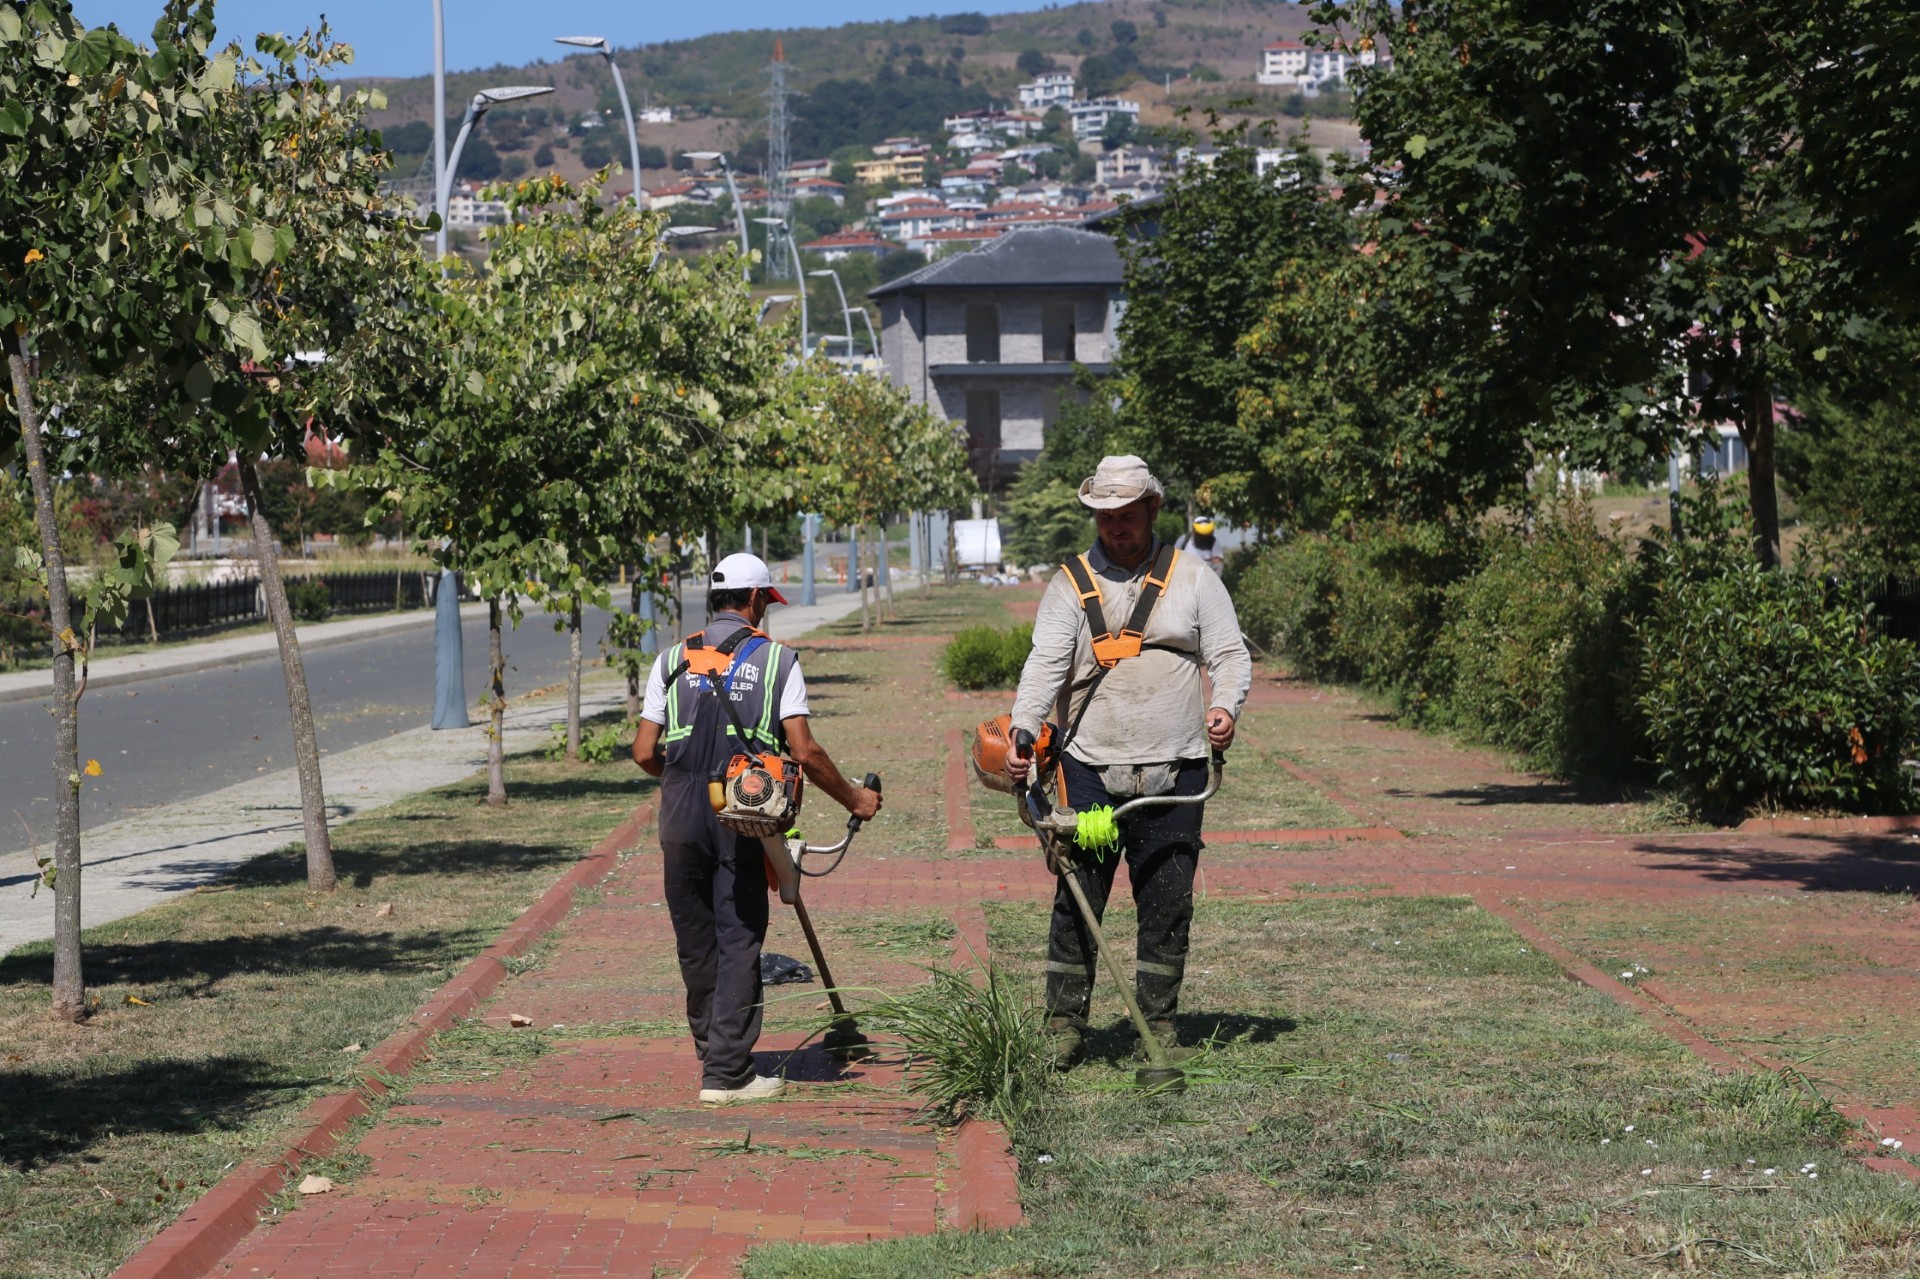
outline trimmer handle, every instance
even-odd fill
[[[1023,729],[1015,729],[1013,733],[1013,743],[1018,753],[1031,758],[1034,752],[1035,738],[1033,734]]]
[[[869,772],[860,784],[863,788],[878,792],[882,791],[882,778],[875,772]],[[850,816],[847,829],[850,835],[859,831],[862,826],[862,819],[857,816]]]

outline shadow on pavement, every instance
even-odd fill
[[[1645,797],[1631,788],[1602,786],[1541,778],[1537,780],[1477,785],[1463,788],[1418,790],[1401,787],[1383,789],[1383,794],[1398,799],[1425,799],[1445,801],[1468,807],[1493,807],[1515,805],[1603,806],[1636,801]]]
[[[527,871],[577,860],[585,852],[585,844],[530,844],[471,840],[465,841],[423,841],[398,849],[363,854],[349,846],[335,849],[335,867],[339,878],[364,889],[377,876],[440,874],[478,870],[508,873]],[[304,888],[307,878],[303,847],[293,844],[284,852],[258,857],[221,875],[216,882],[237,888],[282,887]],[[155,867],[153,873],[165,873],[166,867]]]
[[[73,1062],[47,1070],[22,1069],[0,1070],[0,1094],[10,1101],[0,1108],[0,1165],[26,1173],[85,1150],[104,1139],[133,1137],[148,1133],[190,1133],[241,1128],[255,1112],[280,1102],[284,1092],[308,1088],[314,1081],[292,1081],[264,1060],[243,1057],[159,1058],[130,1062],[123,1058],[103,1057],[81,1064],[76,1074]]]
[[[314,971],[391,973],[409,967],[425,972],[443,968],[449,954],[475,953],[490,943],[498,928],[477,926],[450,932],[430,930],[391,934],[362,933],[330,926],[235,934],[192,941],[164,938],[144,942],[90,943],[85,948],[85,969],[90,986],[166,987],[169,999],[203,997],[228,976],[269,974],[295,976]],[[52,978],[51,944],[42,943],[21,948],[0,961],[0,985],[50,985]],[[28,1096],[0,1091],[0,1097]]]
[[[1678,871],[1719,883],[1780,884],[1818,892],[1854,892],[1920,895],[1920,845],[1901,836],[1843,835],[1790,837],[1793,847],[1705,847],[1639,841],[1634,847],[1645,857],[1669,857],[1675,860],[1648,863],[1649,869]]]

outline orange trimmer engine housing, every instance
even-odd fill
[[[709,781],[709,800],[722,826],[752,836],[779,836],[790,830],[799,815],[804,791],[804,772],[795,760],[768,752],[759,756],[740,754],[731,758],[724,773]]]
[[[970,754],[974,774],[979,782],[988,789],[1005,794],[1014,794],[1015,785],[1008,771],[1008,761],[1013,749],[1011,715],[1005,713],[981,723],[976,728]],[[1042,773],[1050,767],[1054,734],[1053,724],[1042,723],[1035,746],[1035,774]]]

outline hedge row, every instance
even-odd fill
[[[1600,533],[1585,507],[1543,512],[1530,533],[1502,527],[1472,532],[1378,524],[1337,536],[1299,535],[1234,565],[1230,580],[1246,633],[1308,677],[1354,683],[1391,696],[1408,717],[1516,751],[1554,775],[1657,782],[1674,787],[1701,811],[1725,815],[1760,805],[1906,811],[1916,798],[1902,765],[1919,743],[1920,660],[1913,645],[1884,635],[1864,597],[1834,580],[1753,565],[1730,520],[1685,543],[1634,547]]]

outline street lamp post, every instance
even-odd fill
[[[502,102],[518,100],[554,93],[552,86],[507,86],[480,90],[470,101],[452,149],[452,153],[438,185],[436,207],[440,220],[437,236],[437,256],[444,258],[447,251],[447,219],[452,181],[465,143],[473,127],[493,106]]]
[[[853,359],[853,341],[852,316],[842,282],[837,272],[831,268],[823,268],[806,272],[808,276],[815,278],[831,278],[834,282],[841,306],[845,331],[845,349],[848,362],[851,366]]]
[[[555,38],[555,42],[596,51],[605,58],[611,70],[621,104],[629,139],[631,168],[633,184],[633,202],[636,210],[643,207],[644,194],[642,190],[636,126],[629,99],[619,67],[611,46],[603,36],[569,36]]]
[[[724,153],[717,151],[684,152],[687,158],[706,163],[718,161],[722,168],[727,184],[739,235],[744,281],[751,283],[750,247],[746,227],[746,219],[733,173]]]
[[[431,725],[435,730],[470,727],[464,691],[464,653],[459,611],[459,578],[452,570],[442,569],[436,598],[435,658],[436,678],[434,710]],[[450,157],[444,153],[444,29],[441,0],[435,0],[436,72],[436,205],[440,225],[436,233],[436,257],[443,259],[447,251],[447,220],[452,176],[471,128],[495,103],[552,93],[550,86],[525,86],[492,88],[475,95],[469,105]]]
[[[799,270],[800,257],[789,226],[785,219],[773,217],[761,217],[753,220],[769,228],[770,233],[777,231],[785,237],[792,252],[797,274]],[[807,358],[810,347],[807,292],[803,277],[799,282],[798,296],[801,309],[802,339],[802,359]]]

